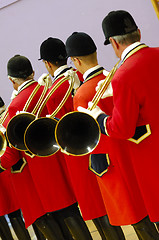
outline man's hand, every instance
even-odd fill
[[[113,96],[113,91],[111,83],[110,83],[107,88],[103,95],[102,95],[101,99],[107,98],[108,97]],[[96,92],[100,90],[102,87],[105,80],[100,80],[102,81],[99,81],[96,88]]]
[[[39,77],[38,82],[39,84],[43,86],[46,85],[47,81],[48,83],[48,84],[49,89],[52,85],[52,80],[50,76],[48,75],[50,74],[44,73]]]
[[[17,90],[13,90],[12,94],[11,95],[11,100],[12,100],[17,96],[18,92]]]
[[[83,112],[88,114],[92,116],[93,118],[97,119],[100,114],[104,113],[97,105],[93,110],[89,110],[80,106],[76,109],[80,112]],[[89,102],[89,106],[90,104],[92,102]]]
[[[7,131],[6,130],[4,126],[0,124],[0,132],[2,132],[3,134]]]
[[[76,72],[74,70],[70,69],[68,70],[63,74],[66,76],[72,76],[70,77],[74,78],[74,84],[73,88],[76,90],[77,90],[81,83]],[[69,84],[71,81],[72,80],[69,80]]]

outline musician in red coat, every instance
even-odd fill
[[[10,148],[9,153],[5,152],[1,159],[2,164],[4,168],[9,169],[1,174],[3,174],[9,171],[10,167],[12,166],[11,174],[11,178],[16,195],[16,199],[14,196],[14,200],[18,199],[19,204],[24,216],[26,228],[32,224],[35,232],[39,240],[43,240],[45,239],[34,223],[37,219],[48,212],[43,207],[35,187],[29,170],[28,165],[24,157],[20,155],[18,151],[14,148]],[[29,60],[24,57],[18,56],[10,60],[13,65],[8,65],[8,72],[10,75],[9,77],[14,81],[13,85],[16,91],[18,87],[23,81],[23,91],[27,87],[35,83],[34,88],[37,84],[35,81],[31,79],[25,82],[26,75],[28,74],[30,76],[27,78],[31,78],[34,76],[31,64]],[[22,233],[22,225],[23,225],[20,221],[19,216],[15,218],[12,213],[10,217],[11,222],[15,224],[16,230],[17,238],[30,239],[30,237],[24,230]],[[49,226],[48,220],[44,215],[43,219],[40,219],[43,226],[47,232],[54,224],[54,230],[59,229],[57,223],[51,220],[51,226]],[[9,106],[15,113],[18,106],[19,101],[16,102],[14,99]],[[10,120],[9,115],[7,111],[7,117],[3,124],[5,128]],[[43,89],[43,86],[38,93],[37,98],[40,96]],[[51,240],[55,233],[52,230]],[[25,101],[21,101],[23,106],[24,106],[26,99]],[[61,233],[57,230],[56,234],[61,234]],[[18,93],[21,95],[17,90],[16,95]],[[10,71],[14,69],[13,73]],[[19,77],[18,74],[22,74]],[[24,81],[26,84],[25,86]]]
[[[105,114],[101,111],[103,110],[107,113],[106,108],[101,110],[98,106],[90,114],[96,118],[100,125],[102,132],[107,135],[112,143],[111,148],[116,143],[118,154],[119,154],[118,163],[124,178],[128,180],[127,170],[136,177],[141,195],[143,199],[147,214],[150,218],[147,217],[134,226],[137,232],[145,239],[159,239],[159,236],[150,220],[153,222],[158,221],[158,195],[156,191],[156,184],[158,177],[157,170],[158,166],[156,144],[156,139],[158,131],[157,93],[157,86],[158,86],[156,69],[158,64],[158,58],[159,48],[150,48],[145,45],[140,43],[140,32],[133,18],[128,12],[120,10],[121,11],[111,11],[104,19],[102,25],[104,33],[106,38],[105,45],[111,43],[117,56],[121,59],[121,65],[115,74],[112,80],[113,99],[114,105],[111,115]],[[149,76],[151,76],[155,84],[149,84]],[[105,91],[103,98],[107,96]],[[102,185],[105,185],[104,180]],[[129,170],[131,165],[131,171]]]
[[[32,158],[22,152],[22,156],[27,160],[30,172],[37,192],[41,202],[47,212],[53,212],[58,211],[63,218],[63,220],[68,218],[69,229],[74,236],[78,239],[79,232],[74,230],[71,220],[73,218],[80,217],[75,221],[78,228],[84,230],[87,232],[86,238],[91,240],[91,236],[80,214],[69,177],[63,154],[59,152],[52,156],[44,158],[35,156]],[[37,84],[34,80],[24,79],[24,71],[23,73],[23,83],[19,85],[18,89],[19,93],[9,106],[9,117],[11,118],[15,116],[16,112],[22,110],[29,96]],[[15,74],[19,74],[23,71],[18,72],[17,67],[23,65],[17,64],[24,61],[25,69],[28,65],[28,73],[30,69],[28,64],[26,64],[26,58],[19,56],[14,56],[8,63],[8,74],[15,87],[16,81],[21,76]],[[36,224],[48,239],[53,239],[54,235],[52,235],[56,228],[52,226],[51,230],[49,226],[50,225],[49,221],[51,213],[47,215],[36,220]],[[41,93],[38,91],[35,96],[36,100],[33,98],[27,110],[28,112],[32,111],[39,98]],[[43,226],[46,216],[49,225]],[[46,115],[45,107],[41,115],[44,116]],[[75,211],[72,215],[73,209]],[[69,238],[73,239],[70,235]]]
[[[90,162],[89,167],[98,177],[99,182],[104,179],[106,183],[105,187],[107,195],[103,195],[103,197],[109,218],[111,223],[118,226],[127,224],[131,224],[135,223],[139,221],[147,215],[141,195],[138,186],[135,176],[131,176],[134,182],[125,180],[120,170],[118,165],[115,161],[116,155],[116,150],[114,147],[114,151],[110,152],[109,141],[108,137],[107,137],[102,134],[100,141],[96,149],[92,153],[89,158]],[[97,83],[106,77],[102,73],[98,74],[100,67],[97,61],[97,57],[96,48],[93,52],[88,53],[88,49],[90,49],[93,43],[88,39],[91,37],[84,33],[75,33],[70,36],[66,42],[66,47],[68,54],[72,59],[77,69],[84,73],[84,84],[78,89],[74,98],[74,106],[77,110],[79,105],[85,108],[88,106],[88,102],[92,100],[96,92],[95,90]],[[109,94],[105,101],[101,100],[98,105],[103,109],[107,108],[110,115],[113,107],[111,90]],[[81,42],[86,44],[83,47],[81,44]],[[101,190],[103,194],[102,186],[100,183]],[[136,194],[133,196],[134,191]],[[84,50],[87,54],[84,54]],[[116,187],[114,189],[114,183]],[[128,170],[128,175],[130,174]]]
[[[0,201],[0,212],[2,216],[0,218],[1,226],[3,235],[0,237],[7,239],[14,239],[11,237],[11,233],[8,226],[6,221],[3,215],[7,214],[15,233],[18,238],[22,238],[25,240],[29,240],[31,239],[29,234],[24,224],[23,217],[22,219],[20,208],[21,206],[15,190],[12,176],[13,176],[9,168],[7,171],[3,171],[3,169],[1,169],[2,173],[0,174],[1,190],[2,196],[1,194]],[[0,105],[0,111],[2,108],[3,112],[6,108],[4,103],[2,99],[1,98]],[[4,116],[2,113],[1,123],[5,124],[4,120],[6,115],[4,112]]]
[[[95,176],[92,172],[88,170],[88,157],[84,156],[82,157],[78,157],[65,155],[67,165],[70,175],[78,203],[82,213],[84,220],[93,220],[102,237],[102,239],[106,239],[107,236],[109,240],[114,238],[119,239],[116,232],[117,230],[110,225],[108,220],[106,216],[106,211],[97,181]],[[45,63],[45,65],[50,73],[54,78],[53,86],[63,77],[65,73],[68,69],[67,63],[67,59],[61,61],[56,54],[55,48],[56,50],[61,43],[64,49],[64,45],[61,41],[60,44],[56,42],[56,39],[50,38],[44,42],[40,49],[44,51],[41,57]],[[46,104],[50,114],[53,112],[62,100],[69,86],[68,80],[58,88],[58,89],[50,98]],[[71,94],[62,108],[55,117],[60,118],[67,113],[73,111],[73,100]],[[77,85],[77,78],[75,82]]]
[[[40,56],[49,72],[54,78],[53,84],[49,91],[51,91],[54,86],[64,77],[66,72],[71,69],[71,68],[67,66],[67,59],[65,47],[64,43],[59,39],[50,37],[41,44],[40,49]],[[60,103],[66,93],[66,92],[69,87],[69,83],[67,79],[61,86],[58,87],[58,88],[51,96],[47,102],[46,104],[49,112],[51,115],[53,112],[57,107]],[[72,90],[72,94],[69,95],[66,101],[66,102],[62,108],[56,115],[57,118],[61,118],[66,112],[70,112],[73,108],[73,104],[72,99],[73,92]],[[89,237],[86,230],[87,229],[82,228],[80,229],[82,230],[78,229],[79,235],[83,236],[83,239]],[[77,74],[76,77],[76,82],[74,86],[76,88],[81,84],[79,79],[83,80],[82,76],[79,72],[77,77]],[[70,218],[70,219],[74,225],[75,231],[77,231],[76,218]],[[60,154],[64,159],[65,155],[60,151],[57,153]],[[69,224],[69,219],[67,219],[65,220],[66,224]],[[64,164],[67,164],[66,160]],[[74,188],[74,192],[76,193],[75,190]],[[76,197],[77,199],[77,194]],[[78,216],[77,219],[79,218]]]

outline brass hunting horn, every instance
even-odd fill
[[[11,145],[12,146],[17,149],[23,151],[27,151],[27,149],[24,143],[24,134],[27,127],[35,118],[35,114],[40,106],[40,105],[42,102],[48,89],[48,84],[47,75],[44,79],[45,83],[45,85],[42,93],[39,99],[32,112],[31,113],[27,112],[27,110],[29,106],[35,95],[39,89],[41,85],[39,84],[35,87],[24,106],[23,111],[14,116],[9,122],[6,129],[6,135],[8,140]]]
[[[57,113],[62,107],[71,93],[74,83],[74,79],[71,74],[70,76],[66,76],[61,79],[51,90],[47,95],[44,100],[37,113],[36,118],[27,128],[25,132],[24,139],[25,144],[28,151],[37,156],[39,156],[43,157],[52,155],[57,152],[60,148],[55,139],[55,128],[58,121],[58,120],[54,118]],[[68,89],[64,97],[59,105],[52,114],[48,117],[40,117],[41,112],[43,108],[44,107],[51,96],[61,84],[70,79],[71,79],[69,88]]]
[[[65,114],[57,124],[55,130],[55,135],[56,141],[63,151],[64,153],[76,156],[80,156],[88,154],[93,151],[98,144],[100,139],[100,128],[96,120],[91,116],[89,114],[76,111]],[[92,100],[92,107],[87,110],[91,110],[95,108],[104,93],[109,85],[117,69],[119,62],[119,60],[117,63],[109,73],[107,77],[105,79],[102,86],[96,93],[93,99]]]
[[[8,115],[8,107],[3,114],[0,120],[0,129],[1,127],[0,134],[0,157],[3,155],[6,149],[7,145],[7,140],[4,134],[6,130],[3,126],[3,124],[5,121]]]

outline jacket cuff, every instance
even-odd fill
[[[109,136],[109,135],[106,129],[106,121],[108,117],[108,115],[104,114],[100,114],[97,119],[97,121],[100,127],[101,131],[101,133],[102,133]]]

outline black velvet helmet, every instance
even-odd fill
[[[106,45],[110,43],[109,38],[114,36],[123,35],[130,33],[137,30],[138,28],[132,16],[127,11],[121,10],[117,10],[119,11],[112,11],[103,19],[102,24],[102,28],[105,36],[105,40],[104,45]]]
[[[10,59],[7,64],[7,71],[9,76],[17,78],[21,78],[25,79],[33,73],[33,71],[31,63],[28,58],[27,58],[24,56],[18,55],[16,55]]]
[[[66,41],[66,50],[67,54],[69,57],[78,56],[85,56],[94,53],[97,49],[97,48],[92,38],[87,34],[83,32],[74,32]]]
[[[66,49],[65,48],[65,44],[59,39],[50,37],[43,42],[42,43],[40,47],[40,59],[38,60],[43,60],[41,59],[48,61],[57,61],[67,59]]]

